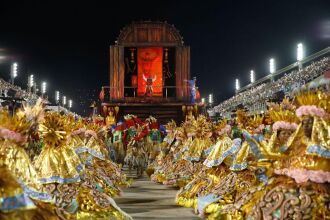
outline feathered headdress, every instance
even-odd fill
[[[51,146],[58,147],[66,143],[69,134],[72,129],[69,125],[66,116],[60,115],[61,114],[54,112],[50,112],[52,113],[47,113],[44,118],[44,120],[39,126],[39,131],[41,136],[46,144],[46,145]]]
[[[206,117],[203,115],[199,115],[196,121],[196,133],[198,136],[202,136],[202,137],[209,134],[211,131],[212,133],[212,123],[208,121]]]
[[[31,123],[30,123],[26,120],[26,116],[23,115],[19,116],[16,114],[12,117],[9,112],[4,110],[3,110],[1,111],[0,112],[0,139],[4,139],[11,140],[17,142],[22,142],[26,140],[27,138],[28,133],[31,127]]]
[[[288,98],[283,99],[283,100],[281,104],[271,103],[268,104],[269,108],[269,113],[270,117],[274,123],[272,127],[274,131],[281,129],[294,130],[296,129],[298,125],[297,126],[298,119],[294,112],[295,112],[296,107],[292,104]]]
[[[262,131],[265,127],[264,123],[263,125],[264,116],[262,115],[255,115],[250,117],[249,116],[246,128],[254,133],[258,133],[262,132]]]
[[[22,118],[25,117],[28,122],[31,123],[31,126],[34,126],[38,124],[43,119],[44,115],[44,103],[42,99],[40,98],[39,98],[36,103],[35,105],[31,105],[27,103],[28,102],[23,103],[23,109],[18,111],[17,113],[16,113],[18,117]]]
[[[230,132],[231,128],[231,126],[227,124],[227,120],[225,119],[221,121],[216,125],[214,127],[215,132],[219,135],[222,135]]]
[[[322,118],[323,118],[328,115],[327,110],[329,113],[330,107],[330,105],[329,96],[324,93],[320,91],[312,92],[313,91],[309,91],[305,92],[301,92],[295,99],[297,103],[300,107],[296,110],[296,115],[300,118],[304,116],[316,116]]]
[[[165,125],[166,131],[174,131],[176,127],[176,122],[173,120],[172,120]]]
[[[177,127],[175,130],[175,137],[178,139],[183,139],[186,135],[185,136],[185,131],[183,127]]]
[[[249,121],[247,114],[242,110],[240,109],[236,111],[236,120],[240,128],[245,128],[247,125]]]

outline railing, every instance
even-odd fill
[[[2,97],[2,99],[9,98],[17,98],[22,99],[37,100],[39,97],[35,94],[33,93],[23,89],[20,87],[16,85],[14,85],[0,78],[0,97]]]
[[[320,58],[329,54],[330,54],[330,47],[328,47],[324,49],[307,57],[302,60],[289,65],[290,66],[288,66],[276,71],[275,73],[271,74],[268,75],[258,80],[257,80],[253,83],[251,83],[241,88],[236,92],[239,93],[251,88],[252,87],[256,86],[265,82],[268,80],[270,80],[273,78],[278,77],[283,74],[305,64]]]
[[[157,97],[165,99],[174,98],[178,97],[177,90],[178,88],[182,88],[184,87],[172,86],[153,86],[154,90],[156,88],[162,88],[162,90],[163,96],[150,96],[156,98],[158,98]],[[139,96],[138,97],[137,92],[138,87],[126,86],[124,88],[124,98],[128,98],[145,97],[143,96]],[[102,90],[109,90],[109,94],[117,94],[117,97],[119,97],[120,91],[119,92],[120,87],[114,87],[106,86],[102,86]],[[184,97],[184,90],[182,89],[180,89],[181,97]],[[110,97],[108,98],[112,99],[114,98]],[[103,93],[106,94],[106,93],[107,92]]]

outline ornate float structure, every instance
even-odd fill
[[[190,79],[190,47],[185,45],[182,37],[179,32],[174,26],[164,22],[158,22],[144,21],[142,22],[134,22],[122,29],[114,45],[110,45],[110,79],[109,86],[103,86],[100,95],[100,99],[102,103],[102,111],[106,116],[111,111],[115,112],[117,118],[127,114],[134,114],[143,119],[150,115],[154,115],[162,122],[172,119],[180,122],[187,113],[188,109],[197,109],[196,107],[190,108],[195,105],[190,103],[190,90],[188,82]]]

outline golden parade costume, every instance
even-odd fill
[[[46,210],[41,212],[41,209],[35,205],[34,201],[39,201],[45,203],[53,202],[52,196],[42,190],[42,186],[38,181],[38,177],[29,157],[24,148],[27,144],[28,137],[31,131],[42,116],[42,102],[39,100],[36,107],[24,106],[24,110],[21,110],[11,116],[8,111],[1,110],[0,115],[0,171],[0,215],[1,219],[28,219],[36,217],[41,219],[46,218],[52,218],[52,214]]]
[[[204,208],[210,204],[219,200],[219,197],[211,192],[216,185],[220,182],[221,178],[228,174],[228,167],[230,166],[232,153],[233,152],[229,149],[233,149],[234,143],[228,135],[231,131],[230,125],[227,125],[227,121],[223,119],[223,121],[217,124],[214,129],[217,136],[217,141],[215,145],[210,148],[209,152],[206,159],[203,163],[204,167],[204,172],[207,178],[205,183],[201,186],[199,190],[196,194],[196,201],[194,207],[198,213],[204,213]]]
[[[274,184],[255,205],[250,216],[256,219],[259,219],[276,215],[282,218],[290,219],[295,218],[326,219],[330,219],[329,204],[329,181],[329,168],[329,146],[327,142],[329,139],[328,115],[329,109],[328,103],[329,97],[319,91],[317,92],[303,92],[295,98],[299,107],[296,111],[296,115],[300,118],[301,123],[283,148],[283,157],[274,164],[274,173],[276,174],[274,182],[278,180],[276,185]],[[286,194],[286,200],[277,200],[277,199]],[[265,200],[270,196],[276,200]],[[276,202],[276,206],[270,206],[271,202]],[[280,209],[282,213],[275,213]]]
[[[173,185],[177,186],[182,187],[188,183],[192,179],[194,172],[198,170],[199,163],[194,164],[192,161],[184,159],[193,141],[195,134],[196,128],[195,119],[193,119],[183,123],[181,128],[176,128],[176,140],[171,150],[173,153],[171,157],[174,163],[171,165],[167,166],[166,173],[164,173],[165,179],[164,183],[168,185]]]
[[[220,168],[220,166],[218,170],[217,166],[221,163],[215,164],[220,158],[222,154],[221,152],[228,148],[232,145],[232,140],[226,135],[230,130],[229,126],[227,126],[226,121],[222,121],[224,122],[218,124],[215,129],[216,134],[220,136],[217,139],[217,143],[209,148],[209,152],[206,159],[203,164],[204,166],[194,178],[185,186],[178,192],[176,199],[177,204],[187,207],[191,207],[196,208],[197,204],[197,200],[204,196],[213,186],[213,185],[217,183],[218,179],[223,173],[224,169]],[[216,167],[214,169],[210,169],[207,167],[212,167]]]
[[[152,181],[158,182],[159,183],[163,183],[168,177],[167,173],[171,173],[171,172],[177,161],[177,160],[181,158],[180,151],[182,149],[183,141],[185,138],[185,132],[183,128],[181,127],[176,127],[174,130],[167,135],[170,135],[169,140],[171,140],[172,132],[174,137],[173,144],[170,146],[167,140],[167,136],[163,139],[165,140],[162,144],[162,153],[156,157],[155,161],[151,164],[149,165],[150,169],[153,169],[153,173],[151,176]],[[165,126],[168,130],[172,128],[168,128],[169,124]],[[170,182],[165,182],[168,183],[172,183]]]
[[[39,129],[42,137],[45,143],[45,147],[43,149],[36,162],[37,169],[39,173],[40,179],[44,186],[55,198],[56,214],[63,219],[69,218],[78,219],[94,218],[101,219],[130,219],[130,217],[119,208],[111,197],[100,188],[96,173],[88,169],[84,170],[80,159],[74,151],[73,142],[67,142],[72,127],[70,125],[70,118],[54,113],[47,113],[45,118]]]
[[[120,174],[120,167],[119,167],[107,159],[105,155],[108,155],[107,149],[105,147],[105,141],[100,137],[105,137],[106,135],[104,127],[98,125],[92,122],[86,125],[72,121],[72,125],[78,128],[73,131],[70,135],[71,145],[75,150],[76,154],[80,157],[81,163],[85,165],[85,171],[81,177],[88,178],[95,178],[97,183],[97,187],[101,188],[111,196],[117,195],[121,193],[121,190],[119,189],[119,185],[126,185],[126,179],[125,175]],[[84,176],[87,175],[88,177]]]
[[[316,138],[312,138],[313,142],[307,142],[309,129],[317,136],[321,135],[325,138],[324,132],[327,132],[327,128],[323,127],[320,131],[319,122],[323,120],[322,126],[325,126],[326,121],[319,117],[327,113],[319,105],[320,100],[316,94],[307,93],[301,95],[296,98],[300,106],[296,111],[297,116],[302,120],[302,124],[297,127],[289,110],[284,110],[276,111],[270,110],[271,113],[276,113],[274,118],[281,118],[287,120],[277,121],[273,125],[274,133],[277,133],[277,138],[270,139],[266,158],[276,159],[269,168],[273,171],[266,185],[260,185],[246,193],[242,199],[236,203],[236,207],[226,207],[225,211],[233,213],[241,212],[240,218],[257,219],[275,218],[282,219],[328,219],[330,215],[328,206],[329,200],[329,179],[324,165],[330,162],[325,156],[325,150],[320,154],[315,155],[308,151],[310,146],[318,146],[321,148],[327,148]],[[288,130],[295,131],[284,146],[279,133]],[[303,125],[306,118],[314,118],[313,125],[309,126]],[[267,164],[267,159],[259,162],[262,164]]]
[[[223,210],[226,205],[235,203],[235,199],[251,187],[258,184],[263,181],[265,181],[263,173],[256,175],[254,162],[257,158],[262,157],[260,151],[260,147],[258,143],[259,140],[263,140],[262,132],[264,127],[262,117],[257,116],[253,117],[248,117],[244,112],[238,111],[237,115],[240,128],[248,128],[250,132],[243,130],[241,138],[235,138],[233,141],[233,145],[224,151],[220,160],[222,161],[227,158],[227,164],[230,157],[230,163],[229,170],[233,172],[226,172],[208,194],[199,199],[198,211],[202,217],[205,213],[210,214],[209,219],[216,219],[223,215]],[[231,217],[226,212],[224,216]],[[241,133],[241,131],[236,130],[235,132]],[[242,144],[242,138],[244,139]]]
[[[273,133],[269,139],[264,139],[257,143],[259,146],[261,151],[265,158],[279,159],[282,146],[284,146],[290,135],[297,127],[297,118],[294,113],[295,106],[291,105],[287,99],[284,99],[281,105],[272,103],[269,110],[270,119],[273,123],[272,127]],[[218,219],[225,216],[237,219],[247,219],[247,212],[250,212],[255,202],[259,199],[266,187],[273,182],[272,175],[272,170],[270,164],[265,161],[265,159],[262,159],[254,166],[256,170],[254,174],[258,177],[259,181],[242,191],[236,195],[234,203],[223,205],[222,209],[215,213],[209,216],[209,219]]]
[[[53,183],[75,183],[80,181],[79,171],[80,173],[82,171],[83,167],[78,156],[74,151],[74,150],[71,146],[67,145],[67,139],[71,131],[68,125],[66,117],[56,113],[47,113],[44,120],[39,127],[40,134],[44,141],[45,145],[36,161],[35,160],[36,168],[40,178],[40,182],[44,184]]]
[[[197,119],[196,121],[192,121],[193,125],[195,128],[193,132],[194,132],[195,136],[193,140],[189,146],[185,156],[184,159],[191,161],[195,161],[197,162],[201,160],[201,157],[205,156],[204,151],[205,151],[211,147],[213,143],[211,139],[212,133],[212,123],[208,122],[205,116],[200,115]]]
[[[37,208],[33,202],[24,191],[22,187],[17,180],[17,179],[5,165],[1,163],[0,168],[0,174],[1,172],[0,179],[0,218],[5,220],[18,219],[24,219],[28,220],[37,216]]]
[[[231,129],[230,125],[227,125],[227,121],[223,120],[222,122],[218,124],[216,128],[218,135],[217,141],[215,145],[211,148],[209,153],[203,164],[208,167],[214,167],[220,165],[226,158],[226,154],[224,154],[233,144],[232,139],[227,135],[230,133]],[[230,162],[227,158],[226,164],[229,166]]]
[[[163,174],[166,173],[169,168],[169,167],[174,161],[172,160],[174,152],[172,150],[171,152],[171,147],[174,143],[175,139],[175,136],[176,122],[172,120],[165,125],[166,132],[166,136],[165,137],[161,143],[160,147],[161,151],[152,163],[148,165],[146,172],[150,177],[155,171],[156,169],[157,174],[152,176],[153,180],[155,180],[159,177],[154,177],[157,175],[163,175],[160,172],[158,163],[162,165],[162,171],[161,171]],[[163,179],[161,182],[165,181]],[[160,181],[155,181],[158,182]]]

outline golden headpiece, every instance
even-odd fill
[[[124,116],[124,119],[127,120],[136,118],[136,116],[131,114],[128,114]]]
[[[298,120],[297,116],[295,115],[295,111],[296,107],[292,104],[288,98],[284,98],[281,104],[274,103],[270,103],[268,104],[269,108],[269,114],[271,118],[274,123],[273,126],[273,130],[283,129],[294,130],[297,128],[297,124]]]
[[[263,131],[262,130],[266,127],[265,126],[263,123],[264,116],[262,115],[253,115],[255,116],[250,116],[248,119],[247,125],[246,128],[248,130],[251,132],[255,133],[259,133]]]
[[[26,140],[26,138],[31,127],[31,123],[26,120],[26,116],[24,115],[20,115],[14,114],[12,117],[9,112],[5,110],[1,110],[0,113],[0,138],[7,139],[15,140],[16,142],[20,142]]]
[[[215,132],[220,135],[225,134],[223,133],[229,132],[231,128],[230,125],[227,124],[227,120],[225,119],[217,123],[214,127]]]
[[[70,132],[70,126],[68,126],[67,120],[66,116],[60,115],[61,114],[55,112],[51,112],[46,114],[43,122],[39,126],[39,130],[40,134],[47,146],[53,146],[57,147],[62,145],[66,143],[68,135]]]
[[[184,138],[185,136],[185,129],[182,127],[177,127],[175,130],[175,136],[178,137]]]
[[[259,115],[254,115],[249,117],[248,126],[250,126],[252,128],[257,128],[261,125],[263,124],[263,120],[264,116],[262,115],[257,114]]]
[[[27,103],[28,102],[23,103],[23,109],[18,111],[16,114],[21,118],[25,117],[28,122],[31,123],[31,126],[35,126],[36,125],[43,119],[44,115],[44,106],[43,108],[44,103],[42,99],[40,98],[39,98],[36,103],[35,105],[31,105]]]
[[[249,120],[247,115],[246,114],[243,110],[240,109],[236,111],[236,120],[239,126],[239,127],[244,128],[247,126]]]
[[[212,123],[209,121],[207,119],[204,115],[199,115],[196,121],[197,126],[196,133],[197,134],[200,136],[203,136],[211,132],[212,132]]]
[[[227,120],[225,119],[223,119],[223,120],[219,122],[214,126],[216,131],[220,131],[221,129],[225,128],[227,124]]]
[[[330,111],[330,97],[326,94],[320,91],[312,92],[314,91],[308,91],[306,92],[301,92],[295,99],[299,106],[300,106],[296,111],[296,115],[301,118],[301,117],[306,116],[316,116],[322,118],[326,116]]]
[[[171,131],[169,130],[173,131],[176,127],[176,122],[173,120],[172,120],[166,124],[165,127],[167,131]]]
[[[185,132],[188,136],[196,134],[197,126],[197,120],[193,119],[194,120],[189,120],[182,123],[182,127],[184,128]]]
[[[80,119],[76,120],[73,118],[72,117],[70,121],[71,123],[72,129],[73,131],[81,129],[86,127],[86,125],[83,119]]]

